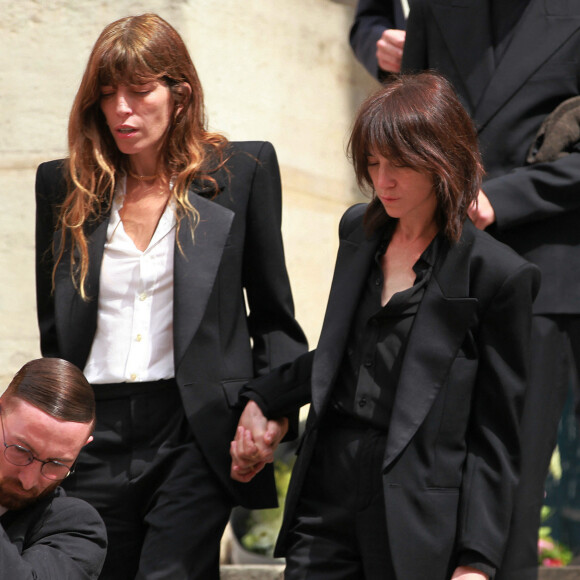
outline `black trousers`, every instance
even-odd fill
[[[97,409],[97,423],[93,442],[87,445],[79,457],[76,473],[64,482],[67,493],[85,499],[99,511],[107,527],[109,544],[106,562],[100,577],[104,580],[214,580],[219,578],[219,547],[222,534],[230,515],[231,502],[212,473],[193,436],[185,417],[179,392],[173,380],[134,385],[96,385]]]
[[[532,345],[530,373],[530,381],[526,395],[521,428],[522,449],[520,482],[517,491],[507,547],[503,561],[495,580],[538,580],[537,553],[538,529],[540,523],[540,514],[544,499],[545,482],[551,457],[556,444],[558,426],[570,384],[572,373],[577,373],[580,368],[580,316],[562,315],[558,316],[534,316],[532,328]]]
[[[343,427],[328,424],[322,427],[298,508],[296,521],[291,531],[289,548],[286,557],[285,579],[292,580],[395,580],[391,562],[387,532],[381,468],[386,444],[386,433],[371,428]]]

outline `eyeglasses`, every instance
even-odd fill
[[[2,410],[0,407],[0,421],[2,429],[4,448],[4,455],[7,461],[12,464],[18,466],[25,466],[30,465],[34,461],[41,463],[41,474],[46,478],[50,480],[57,481],[67,478],[70,474],[74,472],[74,464],[70,467],[62,463],[55,460],[42,460],[34,456],[30,450],[20,445],[14,444],[7,445],[6,441],[2,414]]]

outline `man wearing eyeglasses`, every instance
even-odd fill
[[[72,580],[96,579],[100,573],[106,552],[106,534],[104,525],[96,510],[82,500],[67,496],[59,485],[74,469],[74,463],[81,448],[91,441],[95,417],[95,405],[93,391],[80,370],[69,362],[54,358],[32,360],[21,368],[0,398],[0,421],[2,440],[0,447],[0,578],[23,580],[63,579]]]

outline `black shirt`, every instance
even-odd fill
[[[417,277],[412,287],[394,294],[385,306],[381,306],[381,296],[384,280],[381,264],[381,260],[387,249],[394,226],[393,222],[387,226],[374,258],[353,319],[345,351],[333,393],[332,406],[335,412],[348,415],[381,430],[387,431],[393,405],[406,344],[438,254],[442,237],[439,233],[412,267]]]

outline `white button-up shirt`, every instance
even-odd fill
[[[169,203],[162,215],[149,245],[145,251],[140,251],[126,233],[119,212],[124,202],[125,182],[122,178],[114,200],[109,223],[100,276],[97,329],[84,373],[91,384],[152,381],[174,377],[173,342],[173,267],[176,221],[173,205]]]

